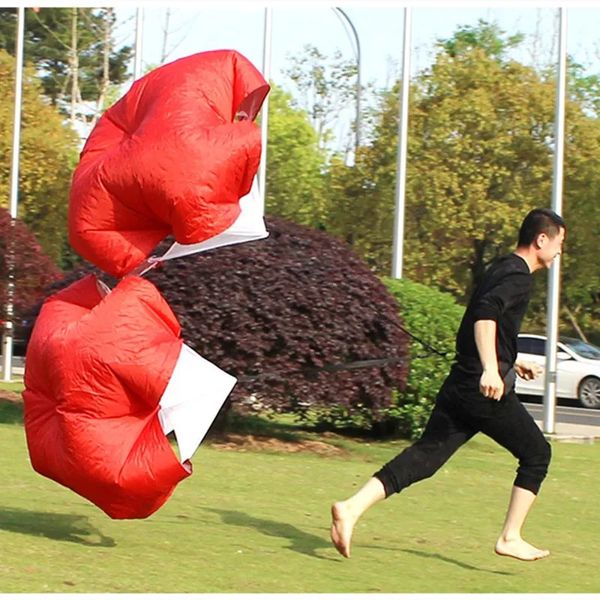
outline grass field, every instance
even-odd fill
[[[21,592],[266,593],[271,592],[384,593],[435,592],[521,593],[528,592],[600,592],[600,575],[596,551],[600,535],[598,516],[600,444],[553,443],[554,457],[550,475],[526,526],[526,538],[552,551],[552,557],[532,564],[498,557],[491,551],[503,518],[515,466],[512,457],[482,437],[476,437],[434,477],[373,508],[357,526],[351,560],[341,559],[329,542],[329,508],[332,501],[349,494],[404,445],[400,442],[374,443],[330,436],[324,440],[343,449],[343,454],[330,456],[307,452],[228,450],[204,445],[194,457],[194,474],[180,485],[164,507],[145,521],[113,521],[84,499],[31,471],[18,406],[0,402],[0,435],[3,441],[0,465],[3,481],[0,508],[0,593]]]

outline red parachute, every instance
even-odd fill
[[[142,278],[127,277],[104,299],[95,277],[88,276],[48,299],[40,312],[28,348],[25,377],[25,428],[32,465],[36,471],[70,488],[100,506],[113,518],[143,517],[155,511],[171,494],[176,484],[191,472],[179,462],[161,428],[157,415],[160,400],[175,367],[182,343],[178,322],[167,304],[152,284]]]
[[[114,276],[123,276],[144,260],[161,240],[172,233],[180,244],[198,243],[214,236],[231,226],[240,213],[239,199],[248,193],[259,164],[261,148],[260,131],[254,120],[270,88],[260,73],[245,57],[233,50],[219,50],[195,54],[158,68],[135,82],[130,91],[101,117],[85,145],[73,177],[69,203],[69,237],[71,245],[80,255]]]
[[[154,247],[170,233],[178,240],[163,259],[267,236],[253,184],[260,159],[260,132],[254,120],[270,87],[251,63],[237,52],[224,50],[196,54],[156,69],[135,83],[129,92],[102,116],[88,139],[73,177],[69,208],[69,239],[80,255],[116,277],[126,275],[111,292],[90,275],[48,299],[38,316],[28,348],[25,373],[25,429],[32,465],[37,471],[88,498],[113,518],[144,518],[158,509],[169,497],[178,482],[191,473],[191,457],[236,381],[183,344],[176,318],[154,285],[130,272],[144,264]],[[166,436],[174,431],[181,456],[177,457]]]
[[[170,496],[178,482],[191,473],[191,457],[235,383],[235,379],[204,360],[183,344],[177,319],[154,285],[139,277],[125,277],[111,292],[91,274],[49,298],[40,312],[29,344],[25,377],[25,429],[32,465],[36,471],[66,486],[95,503],[113,518],[143,518],[157,510]],[[176,430],[182,461],[178,460],[165,434]],[[185,429],[188,423],[193,429],[193,436]]]

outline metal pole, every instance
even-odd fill
[[[362,88],[361,77],[361,52],[359,36],[353,23],[346,13],[340,7],[335,7],[333,10],[342,15],[352,30],[356,44],[357,79],[356,86],[356,105],[355,128],[355,156],[357,150],[360,145],[361,139],[360,135],[361,131],[361,92]]]
[[[14,274],[14,227],[17,216],[20,148],[21,116],[24,43],[24,7],[18,7],[18,13],[16,45],[14,111],[10,196],[11,233],[8,239],[6,256],[8,276],[7,288],[6,320],[3,338],[3,381],[10,382],[12,374],[13,328]]]
[[[144,11],[143,8],[137,8],[136,11],[135,40],[134,63],[134,81],[140,78],[142,74],[142,62],[143,40]]]
[[[557,351],[560,292],[560,255],[554,261],[550,269],[548,279],[547,333],[546,357],[543,422],[543,429],[545,433],[555,433],[556,381]],[[567,15],[565,8],[559,8],[559,52],[557,68],[557,79],[555,113],[555,132],[552,201],[552,209],[558,214],[562,214],[564,141],[565,119]]]
[[[401,96],[398,135],[397,164],[397,172],[395,194],[396,199],[395,206],[393,241],[392,271],[390,275],[394,278],[402,278],[403,264],[404,220],[405,207],[406,173],[408,130],[409,93],[410,79],[410,48],[411,26],[411,8],[404,8],[403,54]]]
[[[268,130],[268,119],[269,99],[268,94],[262,106],[261,115],[261,133],[262,149],[259,167],[259,191],[261,206],[261,211],[264,215],[266,200],[266,173]],[[265,8],[264,23],[263,52],[263,59],[262,72],[263,76],[268,83],[270,79],[271,63],[272,13],[272,8]]]

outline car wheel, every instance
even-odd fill
[[[579,386],[578,394],[578,398],[581,405],[586,408],[593,408],[597,409],[600,408],[600,379],[592,376],[584,378]]]

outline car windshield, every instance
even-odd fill
[[[561,341],[577,354],[583,358],[600,360],[600,349],[598,347],[574,338],[562,338]]]

